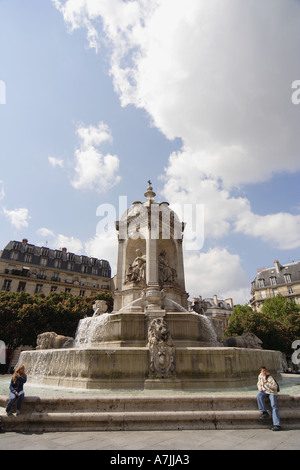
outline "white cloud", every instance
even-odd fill
[[[47,228],[43,228],[45,227],[38,229],[36,233],[40,236],[48,238],[46,237],[55,237],[55,236],[54,232]]]
[[[243,185],[268,181],[275,173],[300,171],[300,157],[299,108],[291,103],[291,83],[298,78],[299,68],[300,3],[292,0],[266,0],[258,4],[253,0],[247,2],[211,0],[154,0],[133,0],[129,2],[120,0],[68,0],[64,2],[53,0],[71,29],[86,27],[90,46],[98,50],[101,41],[109,42],[110,72],[122,105],[132,104],[147,111],[153,124],[169,139],[182,138],[182,149],[171,155],[165,169],[163,195],[171,203],[203,203],[205,210],[205,238],[217,239],[235,232],[256,237],[282,250],[299,247],[299,216],[287,213],[255,214],[248,199],[237,195]],[[187,283],[204,295],[204,290],[226,296],[234,284],[236,297],[244,297],[247,282],[238,256],[218,248],[203,254],[187,252],[186,269]],[[87,167],[85,175],[82,161],[85,151],[80,149],[77,161],[77,173],[82,172],[83,187],[92,179]],[[96,166],[97,150],[88,153],[92,168]],[[216,270],[211,270],[211,261],[215,262]],[[101,18],[102,32],[98,26]]]
[[[117,256],[118,246],[117,233],[114,227],[109,226],[107,230],[98,231],[95,236],[84,242],[79,239],[72,236],[66,236],[62,234],[58,234],[47,228],[43,227],[37,230],[36,234],[43,238],[38,244],[43,246],[46,243],[54,249],[60,249],[65,247],[70,252],[77,254],[87,254],[87,256],[109,260],[112,270],[113,276],[116,272],[117,266]]]
[[[12,225],[17,229],[28,227],[28,219],[30,218],[28,209],[26,208],[20,208],[12,210],[7,210],[6,208],[2,208],[3,213],[9,220]]]
[[[99,122],[98,127],[80,125],[76,132],[80,140],[80,145],[75,152],[75,175],[71,181],[71,183],[75,189],[84,189],[95,190],[99,192],[105,191],[118,183],[121,177],[117,175],[119,167],[119,158],[115,155],[101,153],[98,147],[106,142],[111,143],[112,139],[111,133],[109,128],[104,122]]]
[[[118,244],[117,235],[115,230],[110,230],[106,232],[98,233],[93,237],[85,243],[85,250],[88,256],[109,260],[111,266],[112,276],[117,273],[117,260]]]
[[[171,156],[165,173],[166,179],[164,193],[170,202],[176,202],[184,191],[191,202],[205,203],[208,207],[206,222],[207,236],[224,235],[239,218],[242,210],[249,216],[249,202],[244,198],[231,196],[232,188],[268,180],[276,173],[283,171],[292,172],[300,170],[298,120],[298,108],[291,104],[291,83],[297,76],[299,68],[298,38],[300,29],[300,4],[291,0],[267,0],[258,6],[251,0],[247,2],[207,0],[159,0],[151,2],[145,0],[125,2],[118,0],[68,0],[63,3],[55,0],[54,4],[62,13],[66,22],[73,29],[86,26],[89,35],[101,17],[102,32],[98,29],[98,40],[110,41],[110,71],[122,105],[133,104],[146,110],[155,125],[170,139],[180,137],[183,143],[182,149]],[[74,183],[78,188],[93,184],[92,168],[97,168],[98,153],[92,145],[89,151],[78,150],[76,172],[80,175]],[[278,245],[276,237],[264,233],[263,226],[256,234]],[[112,158],[110,169],[115,173],[118,162]],[[293,235],[285,248],[294,246]],[[250,216],[258,222],[258,216],[250,212]],[[295,218],[291,228],[298,224]],[[237,223],[238,229],[245,224]]]
[[[57,166],[61,167],[62,169],[64,165],[64,161],[61,159],[57,159],[59,158],[49,156],[48,159],[50,165],[55,168]]]
[[[72,236],[66,236],[62,234],[56,234],[51,230],[47,228],[43,227],[37,230],[37,234],[42,237],[43,237],[43,241],[37,243],[42,245],[46,243],[55,249],[59,249],[66,248],[70,252],[78,254],[82,254],[83,250],[83,245],[80,239],[78,239]]]
[[[294,249],[300,247],[300,215],[294,215],[287,213],[279,213],[262,216],[254,214],[250,212],[243,212],[237,219],[235,226],[235,230],[250,236],[259,237],[266,242],[271,242],[272,245],[280,249]]]
[[[239,255],[230,253],[226,248],[215,247],[205,252],[194,252],[188,251],[184,253],[186,281],[186,286],[190,295],[190,299],[199,295],[204,298],[211,297],[216,293],[220,299],[233,298],[234,303],[245,303],[249,301],[250,295],[249,281],[246,273],[241,266],[241,261]]]

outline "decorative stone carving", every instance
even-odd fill
[[[201,314],[205,314],[205,313],[208,308],[208,303],[201,299],[194,299],[193,301],[192,308],[196,313]]]
[[[94,304],[93,305],[94,315],[93,313],[94,318],[96,316],[102,315],[100,314],[106,313],[107,309],[107,304],[105,300],[96,300]]]
[[[177,278],[177,273],[175,269],[170,267],[166,258],[166,252],[167,251],[163,250],[160,252],[159,259],[159,281],[160,283],[169,282],[175,282]]]
[[[224,340],[224,346],[231,347],[247,348],[256,349],[262,349],[262,342],[255,334],[251,333],[246,333],[242,335],[235,337],[230,337]]]
[[[126,276],[126,281],[131,282],[129,281],[134,281],[138,282],[142,280],[145,280],[146,276],[145,277],[146,267],[146,255],[142,255],[141,249],[137,249],[136,252],[136,257],[133,262],[127,269]]]
[[[44,349],[55,349],[70,348],[74,346],[74,338],[56,334],[55,332],[44,332],[46,333],[39,334],[37,337],[37,344],[36,348],[37,350]]]
[[[149,358],[150,360],[149,377],[154,378],[164,378],[175,377],[175,349],[168,326],[163,318],[156,318],[151,321],[148,331]]]

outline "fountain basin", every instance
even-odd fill
[[[176,347],[176,378],[149,379],[149,349],[145,347],[128,347],[116,348],[98,347],[92,348],[53,349],[36,351],[25,351],[21,353],[20,361],[25,367],[30,383],[37,383],[57,386],[92,389],[151,389],[166,389],[199,390],[212,388],[223,389],[236,387],[251,386],[256,383],[260,365],[264,364],[270,372],[276,376],[281,367],[282,356],[280,352],[267,350],[238,348],[210,347]]]

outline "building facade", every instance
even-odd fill
[[[207,309],[204,314],[209,317],[216,318],[223,321],[224,325],[224,328],[228,326],[231,315],[234,307],[232,297],[224,300],[218,299],[217,295],[214,295],[213,298],[205,298],[204,301],[206,303]]]
[[[228,326],[231,315],[234,307],[232,297],[225,300],[218,299],[217,295],[214,295],[213,298],[208,298],[202,299],[202,296],[193,299],[190,303],[190,309],[202,314],[213,319],[222,320],[224,329]]]
[[[109,262],[106,260],[89,257],[68,252],[66,248],[59,250],[54,250],[47,247],[41,247],[28,243],[27,238],[21,241],[10,241],[4,249],[0,253],[0,287],[1,291],[20,292],[24,291],[32,295],[39,293],[47,295],[52,292],[66,292],[75,295],[87,296],[98,293],[103,290],[113,290],[113,283],[111,277],[111,268]]]
[[[253,310],[260,311],[266,298],[272,298],[280,294],[284,297],[286,297],[298,304],[300,304],[300,262],[295,262],[284,265],[281,265],[279,261],[275,259],[274,263],[274,267],[259,269],[257,275],[252,283],[251,292],[252,297],[250,301],[250,304]]]

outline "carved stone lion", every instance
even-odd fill
[[[149,345],[153,344],[157,344],[161,342],[168,344],[169,346],[173,346],[173,342],[170,333],[169,329],[166,322],[163,318],[155,318],[150,324],[148,331],[148,339]]]
[[[175,350],[168,326],[163,318],[155,318],[150,324],[148,331],[149,358],[150,362],[149,371],[149,377],[156,378],[175,377]]]
[[[68,348],[73,347],[74,343],[74,339],[72,337],[62,336],[64,335],[59,335],[54,332],[44,332],[46,333],[39,334],[37,337],[37,344],[36,348],[37,350],[42,349],[55,349]]]
[[[262,349],[262,342],[255,334],[251,333],[244,333],[243,335],[235,337],[230,337],[224,340],[224,346],[229,347],[249,348],[254,349]]]
[[[107,302],[104,300],[96,300],[94,304],[93,303],[93,308],[94,312],[93,316],[98,316],[106,312],[107,310]]]

